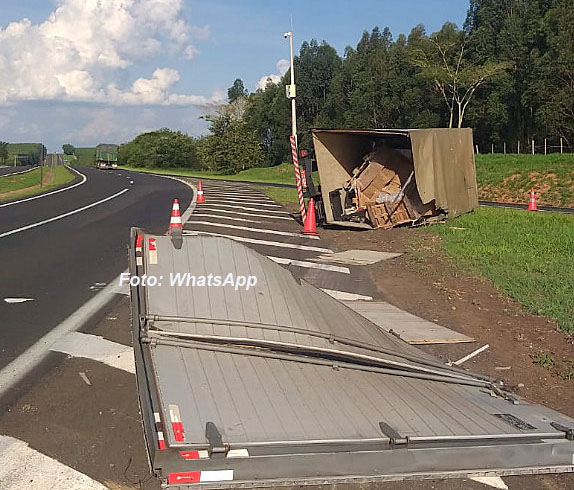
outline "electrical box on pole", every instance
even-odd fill
[[[296,98],[296,88],[295,84],[285,85],[286,91],[286,97],[290,99],[292,99]]]

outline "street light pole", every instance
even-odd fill
[[[286,87],[286,95],[291,101],[292,133],[290,139],[290,143],[294,169],[301,216],[303,223],[306,221],[306,212],[303,194],[303,187],[304,177],[300,169],[298,161],[297,127],[296,118],[296,91],[294,69],[293,36],[293,32],[284,32],[284,37],[289,38],[290,48],[290,60],[291,84]]]
[[[296,95],[294,65],[293,38],[293,32],[288,32],[284,35],[289,37],[290,53],[290,70],[291,84],[288,88],[288,96],[291,100],[292,134],[297,140],[297,132],[296,109]]]

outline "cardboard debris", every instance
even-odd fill
[[[353,204],[355,208],[345,209],[345,214],[349,215],[358,210],[366,208],[366,220],[375,228],[389,228],[406,223],[413,223],[422,217],[430,217],[437,213],[433,203],[424,206],[419,197],[414,176],[414,166],[412,161],[400,152],[382,145],[377,145],[373,151],[364,156],[363,163],[355,169],[353,177],[348,181],[347,192],[351,194],[347,200]]]

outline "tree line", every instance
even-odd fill
[[[329,43],[313,40],[303,43],[294,62],[297,88],[297,113],[300,147],[310,147],[310,128],[388,128],[473,127],[476,144],[490,149],[491,145],[521,141],[525,147],[530,139],[563,138],[568,146],[574,146],[574,8],[570,0],[471,0],[463,28],[447,22],[437,33],[427,33],[423,25],[415,26],[408,35],[401,34],[394,39],[389,29],[376,28],[364,33],[355,47],[347,47],[341,57]],[[284,92],[291,76],[288,71],[277,85],[269,79],[265,88],[249,94],[238,78],[228,92],[229,103],[205,118],[210,124],[208,136],[190,140],[193,147],[185,166],[232,173],[254,165],[273,165],[289,160],[290,104]]]

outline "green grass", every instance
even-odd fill
[[[574,207],[574,154],[522,155],[483,154],[476,156],[477,179],[480,199],[517,202],[528,202],[529,192],[533,186],[536,190],[538,204]]]
[[[455,259],[456,263],[468,271],[485,276],[499,289],[505,292],[535,314],[542,315],[555,319],[563,330],[574,334],[574,215],[526,212],[518,210],[489,208],[479,208],[473,212],[428,229],[442,236],[442,245],[447,255]]]
[[[260,189],[265,193],[272,199],[278,202],[283,203],[289,204],[294,203],[298,203],[298,196],[296,188],[273,187],[267,186],[261,186]]]
[[[93,165],[95,164],[95,147],[87,147],[83,148],[75,148],[75,154],[77,158],[73,163],[86,166]]]
[[[70,182],[75,178],[74,174],[64,167],[60,166],[53,169],[43,168],[43,186],[39,187],[40,179],[40,168],[18,175],[0,177],[0,202],[27,197],[54,189]]]
[[[167,169],[155,168],[150,169],[146,168],[122,166],[121,168],[142,172],[151,173],[161,173],[169,175],[176,175],[197,178],[215,179],[226,180],[239,181],[243,180],[247,181],[265,183],[279,183],[294,184],[294,174],[292,164],[284,163],[274,167],[264,167],[252,168],[232,175],[178,168]]]

